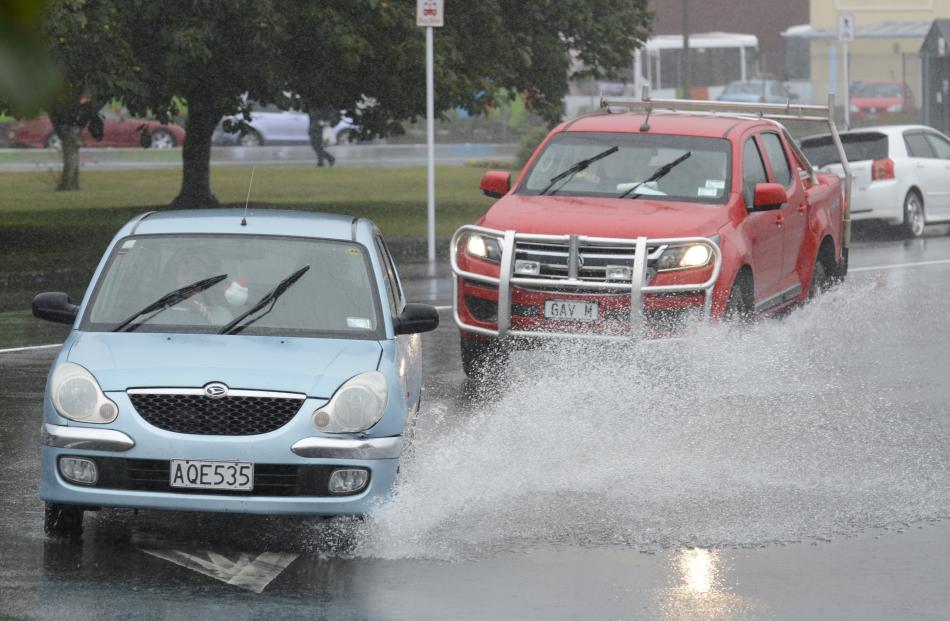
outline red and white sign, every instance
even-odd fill
[[[444,0],[417,0],[417,26],[422,27],[440,27],[444,26]]]

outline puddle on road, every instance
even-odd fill
[[[325,529],[353,528],[356,555],[389,558],[466,558],[543,545],[622,545],[649,551],[668,546],[752,546],[828,539],[865,529],[950,517],[950,426],[944,405],[948,399],[945,372],[950,334],[942,319],[942,296],[935,290],[916,290],[913,300],[901,297],[897,288],[867,279],[852,281],[784,319],[765,321],[741,332],[725,326],[699,326],[695,340],[621,347],[557,346],[515,354],[510,382],[496,394],[464,405],[441,403],[429,408],[410,455],[404,458],[397,494],[365,522],[324,527],[316,538],[334,534]]]

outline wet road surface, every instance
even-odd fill
[[[721,327],[699,328],[691,343],[622,348],[560,347],[515,353],[510,379],[496,388],[475,388],[464,380],[458,362],[457,334],[446,311],[441,329],[425,338],[427,382],[421,422],[394,501],[367,520],[321,522],[305,519],[115,511],[88,514],[82,544],[47,540],[42,533],[42,503],[36,498],[40,409],[45,373],[55,349],[0,353],[0,453],[5,461],[0,481],[0,618],[107,618],[510,619],[805,619],[946,619],[950,592],[950,297],[950,236],[938,228],[923,240],[861,239],[854,244],[850,280],[811,305],[738,334]],[[448,305],[452,293],[443,268],[430,280],[423,265],[403,267],[410,299]]]

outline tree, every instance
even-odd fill
[[[402,122],[425,114],[424,32],[415,26],[415,3],[404,0],[236,0],[228,2],[209,0],[130,0],[123,4],[141,81],[140,90],[123,98],[132,111],[152,110],[164,120],[175,112],[172,97],[183,96],[188,105],[181,191],[172,206],[204,207],[218,205],[210,186],[210,137],[222,115],[248,110],[248,100],[307,109],[330,107],[356,113],[365,136],[400,133]],[[600,77],[629,67],[633,50],[646,38],[652,18],[644,0],[482,0],[447,0],[445,28],[439,29],[436,44],[436,104],[443,111],[462,105],[475,114],[514,94],[527,93],[529,104],[552,122],[558,118],[575,57],[583,65],[573,74]]]
[[[127,35],[123,32],[117,0],[53,0],[49,4],[45,20],[45,33],[54,63],[59,67],[62,79],[47,108],[52,124],[62,143],[63,168],[57,190],[79,190],[79,150],[81,133],[87,126],[94,138],[101,139],[103,126],[97,110],[118,92],[128,90],[134,75]]]

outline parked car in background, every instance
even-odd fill
[[[183,146],[185,139],[185,130],[177,124],[163,124],[155,120],[134,118],[130,117],[126,111],[108,106],[101,108],[99,114],[103,120],[103,137],[101,141],[95,139],[86,127],[81,134],[81,146],[86,147],[141,147],[140,131],[143,126],[149,131],[151,148],[171,148]],[[61,139],[56,133],[52,123],[47,115],[33,119],[13,123],[9,131],[9,138],[11,146],[60,149],[62,145]]]
[[[35,317],[70,324],[73,328],[51,367],[43,410],[41,497],[46,501],[45,530],[50,535],[79,536],[85,511],[105,507],[162,510],[334,516],[364,514],[389,495],[421,399],[421,333],[438,327],[439,315],[433,306],[407,303],[392,257],[377,227],[365,218],[273,210],[217,210],[148,213],[127,223],[110,243],[81,304],[74,305],[65,293],[43,293],[32,301]]]
[[[897,80],[873,80],[869,81],[863,81],[856,87],[851,95],[850,104],[850,112],[852,119],[872,118],[883,117],[913,110],[915,106],[914,96],[909,86]]]
[[[309,115],[305,112],[294,110],[282,110],[272,104],[254,104],[248,131],[242,134],[238,132],[226,132],[223,127],[224,119],[219,123],[212,137],[212,144],[222,146],[234,145],[245,146],[301,144],[309,144]],[[324,142],[331,145],[345,143],[355,140],[361,128],[349,117],[341,113],[339,121],[324,130]],[[229,118],[236,122],[242,120],[242,115],[235,115]]]
[[[783,103],[794,102],[798,101],[798,95],[790,92],[781,81],[766,79],[754,79],[750,80],[730,82],[717,99],[721,101],[755,103]]]
[[[844,132],[840,136],[853,175],[851,216],[853,220],[879,220],[888,224],[902,226],[908,236],[915,237],[922,235],[927,224],[950,221],[950,138],[930,127],[919,125],[883,126]],[[813,165],[823,171],[844,175],[831,135],[825,134],[801,139],[801,148]]]

